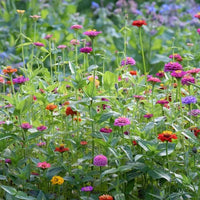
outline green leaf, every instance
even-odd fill
[[[161,152],[157,154],[160,156],[166,156],[166,143],[162,143],[158,145],[158,149],[162,151]],[[168,143],[168,155],[169,155],[174,152],[176,145],[175,143]]]
[[[119,171],[118,170],[117,168],[112,168],[108,170],[105,170],[101,175],[101,177],[105,177],[104,176],[109,174],[113,174]]]
[[[156,64],[161,62],[165,62],[166,63],[170,61],[170,60],[167,56],[159,54],[156,54],[154,58],[152,59],[151,59],[150,63],[152,64]]]
[[[86,92],[87,96],[92,97],[96,95],[96,87],[94,87],[93,82],[90,82],[85,88],[85,94]]]
[[[120,116],[120,113],[114,111],[110,111],[106,113],[104,113],[102,114],[98,122],[99,123],[101,123],[111,118],[111,117],[115,117],[116,118]]]
[[[9,194],[12,195],[16,195],[17,194],[17,190],[15,188],[8,186],[2,185],[1,188]]]
[[[23,200],[35,200],[35,198],[30,196],[27,196],[27,194],[21,191],[18,191],[16,195],[14,196],[18,199]]]
[[[114,199],[117,200],[126,200],[125,197],[124,193],[119,193],[115,195],[114,194]]]
[[[40,191],[37,197],[37,200],[46,200],[45,194],[40,190]]]
[[[161,169],[154,169],[152,170],[151,168],[150,171],[149,169],[147,173],[150,174],[148,175],[155,179],[159,179],[163,178],[170,182],[171,179],[170,174]]]
[[[27,46],[32,44],[32,42],[26,42],[28,43],[24,43],[17,46],[17,48],[24,47],[22,46]]]
[[[128,146],[121,146],[121,148],[124,152],[129,160],[132,161],[133,159],[131,148]]]
[[[90,72],[98,68],[100,66],[96,65],[92,65],[88,67],[88,72]]]
[[[60,173],[63,169],[63,167],[54,167],[56,168],[52,168],[47,171],[46,176],[49,178],[51,178],[56,175]]]
[[[44,132],[37,132],[30,134],[28,137],[28,141],[36,138],[44,134]]]
[[[40,47],[40,49],[42,52],[49,53],[49,51],[44,47]]]
[[[110,89],[114,88],[114,85],[117,81],[117,75],[109,71],[106,71],[104,75],[103,76],[103,85],[105,90],[112,90]]]
[[[197,143],[198,141],[196,138],[196,137],[193,132],[186,130],[182,131],[181,132],[182,136],[183,135],[194,143]]]
[[[71,62],[69,60],[69,68],[71,72],[71,74],[75,74],[75,71],[73,67]]]

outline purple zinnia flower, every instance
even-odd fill
[[[125,117],[120,117],[116,119],[115,118],[114,126],[121,126],[119,127],[123,126],[128,125],[131,123],[129,119]]]
[[[96,166],[103,166],[107,165],[108,161],[107,157],[103,155],[98,155],[94,157],[93,164]]]
[[[42,125],[38,127],[37,128],[38,131],[43,131],[47,129],[47,127],[43,125]]]
[[[171,76],[172,76],[178,79],[183,77],[187,72],[180,70],[175,70],[177,71],[173,71],[171,74]]]
[[[29,81],[29,78],[25,78],[24,76],[20,76],[18,77],[13,79],[13,82],[19,84],[21,84],[27,81]]]
[[[170,62],[166,64],[165,63],[164,70],[166,72],[172,72],[178,70],[182,70],[182,65],[177,62]]]
[[[64,49],[68,46],[64,45],[60,45],[56,48],[60,49]]]
[[[198,109],[195,109],[191,110],[189,113],[188,111],[188,115],[191,115],[196,117],[196,116],[200,115],[200,110]]]
[[[121,66],[128,65],[135,65],[136,63],[136,61],[131,57],[126,57],[126,63],[124,58],[121,62]]]
[[[5,163],[11,164],[12,160],[11,162],[11,159],[5,159]]]
[[[112,129],[108,127],[104,127],[106,128],[102,128],[101,127],[100,132],[107,133],[111,133],[112,131]]]
[[[76,30],[84,28],[81,26],[83,25],[72,25],[71,28],[72,29]]]
[[[101,98],[102,101],[106,101],[108,102],[110,101],[106,98]]]
[[[96,31],[95,29],[93,30],[89,30],[83,33],[83,34],[88,36],[92,38],[93,38],[100,34],[101,33],[103,32],[99,31]]]
[[[21,124],[21,128],[25,129],[29,129],[32,128],[32,124],[31,126],[28,122],[23,123]]]
[[[191,76],[185,75],[187,76],[184,76],[181,80],[182,85],[186,85],[189,86],[191,82],[192,83],[195,84],[195,78]]]
[[[147,118],[148,118],[148,119],[154,116],[153,115],[153,114],[148,113],[146,114],[142,117]]]
[[[187,104],[196,103],[197,101],[196,97],[192,96],[186,96],[188,97],[183,97],[182,99],[182,103],[185,104]]]
[[[178,54],[173,54],[168,57],[172,59],[173,59],[173,58],[177,61],[181,62],[183,60],[181,56]]]
[[[44,44],[40,42],[36,42],[32,44],[35,44],[33,45],[40,47],[44,47]]]
[[[92,191],[93,189],[93,187],[91,186],[85,186],[87,187],[83,187],[82,186],[81,191],[89,192],[87,191]]]
[[[80,52],[84,53],[88,53],[92,52],[93,49],[90,47],[82,47],[84,48],[80,48]]]

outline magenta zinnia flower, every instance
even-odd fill
[[[161,104],[162,105],[170,103],[168,101],[164,99],[161,99],[157,101],[156,104]]]
[[[190,74],[194,75],[200,72],[200,68],[194,68],[192,69],[187,71],[187,74]]]
[[[170,62],[166,64],[165,63],[164,70],[166,72],[172,72],[178,70],[182,70],[182,65],[177,62]]]
[[[51,34],[52,35],[47,34],[44,38],[44,39],[49,40],[51,38],[52,38],[53,35]]]
[[[189,86],[191,83],[195,84],[195,78],[191,76],[187,75],[185,76],[181,79],[181,80],[182,85],[186,85]]]
[[[37,164],[38,169],[39,168],[46,169],[51,167],[51,164],[46,162],[41,162]]]
[[[21,84],[29,80],[29,78],[25,78],[24,76],[20,76],[18,77],[13,79],[13,82],[19,84]]]
[[[150,77],[147,81],[152,83],[153,84],[161,82],[159,78],[154,77]]]
[[[120,117],[116,119],[115,118],[114,126],[121,126],[119,127],[129,125],[131,123],[129,119],[125,117]]]
[[[105,128],[101,128],[100,131],[100,132],[107,133],[111,133],[112,131],[112,129],[108,127],[103,127]]]
[[[101,33],[103,32],[99,31],[96,31],[94,28],[93,30],[89,30],[83,33],[83,34],[88,36],[92,38],[94,38],[95,37]]]
[[[32,44],[35,44],[33,45],[40,47],[44,47],[44,44],[40,42],[36,42]]]
[[[93,164],[96,166],[103,166],[107,165],[108,161],[107,157],[103,155],[98,155],[94,157]]]
[[[126,57],[126,62],[124,58],[121,62],[121,64],[122,66],[127,65],[135,65],[136,63],[136,61],[131,57]]]
[[[87,187],[82,187],[81,190],[82,191],[88,192],[93,190],[93,187],[91,186],[85,186]]]
[[[47,129],[47,127],[43,125],[42,125],[38,127],[37,128],[38,131],[43,131]]]
[[[181,56],[178,54],[173,54],[168,57],[172,59],[173,59],[173,58],[177,61],[181,62],[183,60]]]
[[[156,76],[160,78],[164,77],[165,75],[163,71],[158,71],[160,72],[156,73]]]
[[[64,45],[60,45],[56,48],[60,49],[64,49],[68,46]]]
[[[80,52],[84,53],[88,53],[92,52],[93,49],[90,47],[84,47],[80,49]]]
[[[173,71],[171,74],[171,76],[172,76],[178,79],[183,77],[186,73],[185,71],[179,70],[175,70],[177,71]]]
[[[76,30],[84,28],[81,26],[83,25],[72,25],[71,28],[72,29]]]
[[[148,113],[144,115],[144,118],[148,118],[148,119],[154,116],[153,115],[153,114]]]
[[[31,126],[28,122],[23,123],[21,124],[21,128],[25,129],[29,129],[32,128],[32,124]]]

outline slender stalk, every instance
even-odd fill
[[[53,81],[53,74],[52,63],[52,59],[51,46],[51,40],[49,40],[49,49],[50,63],[50,68],[51,78]]]
[[[78,65],[78,54],[77,45],[75,45],[75,61],[77,67]],[[77,36],[78,38],[77,30],[76,32],[76,42],[77,40]]]
[[[23,66],[25,69],[25,64],[24,59],[25,61],[24,56],[24,48],[22,44],[23,44],[22,30],[22,15],[20,15],[20,37],[22,48],[22,54]]]
[[[168,152],[168,140],[166,143],[166,150],[167,162],[167,167],[169,170],[169,165]]]
[[[143,64],[144,75],[146,75],[146,69],[145,60],[143,47],[142,38],[142,29],[143,28],[139,27],[139,37],[141,49],[142,54]]]

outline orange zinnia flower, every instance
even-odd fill
[[[133,77],[133,75],[137,75],[137,71],[131,71],[129,72]]]
[[[57,105],[52,104],[48,104],[46,107],[47,110],[52,111],[57,108]]]
[[[3,69],[3,73],[5,74],[9,74],[10,75],[15,72],[17,72],[17,69],[12,68],[11,66],[7,66],[6,69]]]
[[[99,200],[113,200],[113,197],[109,195],[101,195],[100,197],[99,195]]]
[[[163,131],[160,135],[159,133],[158,139],[159,139],[163,142],[167,141],[168,142],[172,142],[172,139],[177,139],[177,138],[176,134],[174,134],[170,131]]]
[[[69,149],[69,148],[66,147],[65,149],[64,144],[60,144],[60,146],[55,148],[54,152],[55,151],[59,151],[57,152],[63,153],[70,150]]]

